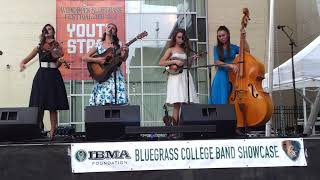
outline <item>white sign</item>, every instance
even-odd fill
[[[303,139],[299,138],[285,138],[283,139],[275,138],[273,139],[247,139],[225,140],[205,140],[183,141],[155,141],[133,142],[118,142],[96,143],[79,143],[71,144],[71,160],[73,173],[97,172],[120,171],[158,170],[173,169],[190,169],[213,168],[228,168],[251,167],[266,167],[289,166],[307,166],[304,149]]]

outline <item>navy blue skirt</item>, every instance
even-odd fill
[[[40,109],[47,110],[67,110],[69,109],[69,105],[67,97],[65,85],[60,72],[59,69],[55,68],[39,68],[34,78],[31,92],[29,106],[32,107],[39,107]]]

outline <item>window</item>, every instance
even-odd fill
[[[316,0],[318,12],[318,16],[320,16],[320,0]]]

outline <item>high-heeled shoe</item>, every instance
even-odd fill
[[[51,141],[55,140],[56,130],[52,131],[49,132],[49,137]]]

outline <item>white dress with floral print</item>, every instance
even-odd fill
[[[112,72],[112,74],[108,80],[102,83],[100,83],[96,82],[91,93],[89,101],[89,105],[94,106],[98,105],[115,104],[115,86],[114,75]],[[128,103],[127,91],[126,90],[124,77],[119,67],[118,67],[116,71],[116,76],[117,96],[117,104],[124,104]],[[98,54],[101,54],[107,50],[102,46],[102,42],[98,41],[95,46]]]

